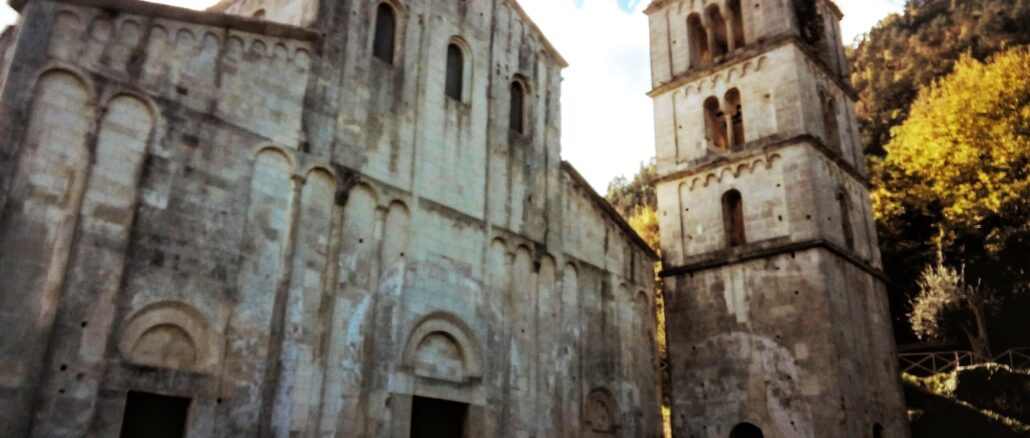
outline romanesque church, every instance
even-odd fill
[[[655,310],[655,253],[560,155],[560,88],[565,61],[514,0],[226,0],[203,12],[130,0],[10,0],[21,17],[0,39],[0,434],[13,437],[658,437],[663,435]],[[651,27],[663,255],[668,298],[672,423],[674,437],[906,437],[864,168],[854,136],[853,100],[836,26],[840,13],[829,0],[655,0],[647,10]],[[808,23],[802,2],[822,21],[814,37]]]

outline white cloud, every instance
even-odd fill
[[[570,63],[570,67],[564,71],[562,106],[563,112],[562,139],[563,157],[573,163],[598,191],[603,193],[611,179],[620,175],[634,175],[640,162],[648,160],[654,155],[653,124],[651,100],[645,94],[650,88],[648,26],[646,17],[640,11],[647,2],[638,2],[635,13],[628,13],[622,9],[634,2],[625,0],[518,0],[522,6]],[[836,0],[845,15],[842,26],[845,42],[850,44],[857,35],[866,32],[887,14],[901,10],[905,0]],[[213,4],[214,0],[163,0],[168,4],[201,9]],[[17,15],[5,4],[0,12],[0,26],[13,23]]]

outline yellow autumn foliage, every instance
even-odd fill
[[[879,220],[887,222],[904,215],[907,210],[916,209],[921,216],[937,218],[935,225],[939,247],[946,247],[964,234],[978,231],[987,220],[1026,212],[1030,188],[1030,48],[1022,47],[1004,52],[985,65],[965,55],[951,74],[921,91],[905,122],[892,130],[892,138],[886,149],[888,153],[874,176],[877,189],[873,195],[874,207]],[[1007,231],[994,229],[986,240],[988,245],[1001,245]],[[1027,221],[1024,216],[1021,220],[1024,228]]]

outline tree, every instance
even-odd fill
[[[902,271],[907,266],[929,265],[938,251],[946,258],[962,262],[971,278],[984,279],[983,287],[997,292],[1000,300],[1026,300],[1019,292],[1027,283],[1030,264],[1030,76],[1030,48],[1024,47],[1001,53],[986,65],[967,55],[957,63],[954,72],[921,91],[904,123],[894,129],[883,160],[873,160],[874,206],[881,232],[886,264]],[[1018,310],[1005,317],[1012,328],[1008,345],[1027,342],[1027,330],[1016,323]]]
[[[884,154],[883,146],[889,142],[891,129],[907,119],[910,106],[922,88],[928,86],[935,80],[949,74],[960,57],[966,53],[981,62],[1002,51],[1030,43],[1030,0],[909,0],[902,15],[891,15],[874,27],[848,55],[851,61],[852,81],[862,101],[857,110],[864,144],[870,154],[880,156]]]
[[[943,258],[940,254],[937,263],[926,267],[918,284],[920,292],[912,301],[912,311],[908,315],[914,331],[921,339],[932,338],[936,339],[953,338],[958,331],[966,335],[972,350],[981,358],[987,360],[993,359],[987,327],[987,319],[991,314],[993,302],[991,294],[978,283],[972,286],[964,278],[966,269],[958,270],[944,265]]]

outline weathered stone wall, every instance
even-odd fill
[[[660,429],[654,334],[652,252],[560,156],[559,93],[562,61],[513,2],[473,2],[463,7],[429,1],[397,4],[400,21],[396,63],[371,58],[368,17],[379,4],[368,0],[319,5],[319,20],[343,23],[321,33],[262,21],[125,1],[78,0],[67,2],[33,0],[22,6],[23,18],[2,97],[4,167],[0,168],[0,274],[6,279],[0,310],[7,331],[0,335],[0,426],[18,436],[117,436],[129,390],[191,398],[187,436],[408,436],[414,396],[469,403],[468,431],[480,436],[658,436]],[[466,98],[458,102],[443,95],[446,46],[458,38],[467,52]],[[516,134],[508,128],[508,89],[516,76],[527,85],[528,129]]]

